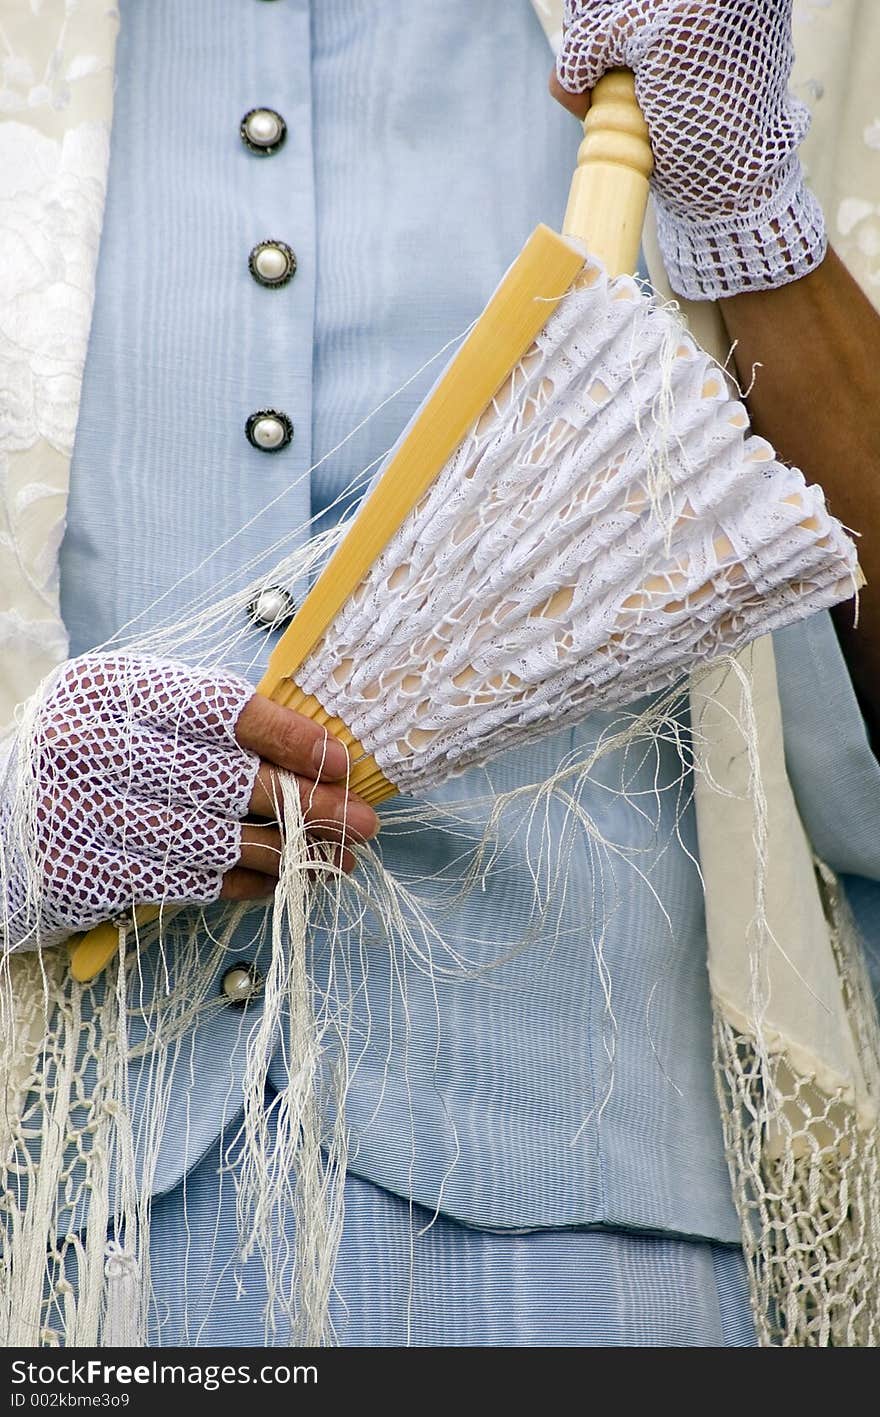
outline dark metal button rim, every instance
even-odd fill
[[[240,136],[246,147],[253,153],[260,156],[268,156],[278,151],[285,142],[287,134],[287,125],[282,115],[275,110],[261,104],[245,112],[240,123]],[[274,143],[268,145],[255,143],[248,134],[246,125],[249,118],[260,112],[270,113],[278,119],[280,124],[279,136]]]
[[[224,972],[220,981],[220,992],[224,997],[228,1007],[237,1008],[244,1008],[250,1003],[263,986],[263,978],[251,961],[240,961],[230,965]],[[233,973],[242,970],[250,975],[253,983],[253,988],[247,996],[239,998],[233,997],[226,993],[225,984],[226,979]]]
[[[273,238],[269,238],[255,244],[248,257],[248,267],[252,276],[257,283],[267,288],[276,289],[288,284],[296,273],[297,267],[297,259],[295,253],[287,243]],[[282,250],[288,261],[288,268],[285,274],[274,280],[263,276],[257,269],[256,262],[259,252],[269,248],[276,248]]]
[[[291,442],[294,434],[294,427],[289,417],[282,411],[270,408],[258,410],[249,415],[245,425],[245,435],[248,441],[258,452],[271,454],[279,452]],[[255,441],[254,432],[257,423],[263,418],[274,418],[283,426],[284,436],[281,442],[275,447],[266,447]]]
[[[284,585],[264,585],[248,603],[246,607],[246,612],[255,624],[268,631],[284,626],[292,620],[297,610],[296,602],[292,594]],[[272,621],[268,621],[258,615],[259,602],[264,594],[275,593],[282,597],[285,608]]]

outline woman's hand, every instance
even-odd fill
[[[355,859],[344,843],[369,838],[379,829],[373,808],[345,790],[348,754],[321,726],[259,695],[239,676],[193,670],[179,663],[118,654],[85,656],[66,665],[40,708],[33,738],[31,763],[23,770],[13,742],[0,809],[0,872],[4,876],[2,933],[6,947],[51,943],[110,918],[135,904],[267,897],[278,874],[282,842],[277,823],[281,772],[295,776],[310,836],[336,844],[336,864],[350,871]]]
[[[248,803],[248,815],[275,820],[281,800],[279,770],[297,777],[303,814],[312,837],[339,844],[333,859],[344,871],[352,871],[356,859],[344,845],[345,840],[364,841],[379,832],[379,820],[372,807],[343,786],[350,763],[346,747],[310,719],[278,705],[262,695],[252,694],[237,720],[234,736],[243,749],[257,756],[259,763]],[[277,827],[247,825],[243,826],[240,864],[226,874],[220,898],[245,899],[272,888],[278,874],[281,840]],[[254,871],[263,879],[252,882],[249,878]]]
[[[805,185],[797,150],[809,127],[808,110],[787,91],[793,60],[790,0],[566,0],[564,39],[550,91],[581,118],[588,108],[588,92],[607,69],[622,66],[635,71],[637,95],[650,130],[655,167],[652,179],[661,249],[673,289],[692,299],[715,299],[743,292],[775,288],[801,277],[821,264],[827,245],[821,208]]]

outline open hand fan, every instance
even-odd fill
[[[675,313],[647,295],[633,279],[651,169],[650,150],[630,75],[617,71],[596,85],[562,235],[538,228],[379,475],[355,520],[273,653],[259,691],[326,724],[351,747],[351,788],[374,803],[396,792],[424,789],[520,741],[585,716],[595,708],[630,702],[765,633],[853,595],[859,575],[853,542],[826,509],[821,490],[778,461],[768,443],[750,435],[745,408],[728,391],[724,375],[685,332]],[[92,978],[117,947],[116,927],[101,926],[75,945],[72,965],[78,979]]]

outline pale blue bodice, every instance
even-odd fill
[[[549,50],[528,1],[284,0],[129,0],[123,5],[109,190],[62,562],[63,606],[75,653],[102,641],[147,606],[329,450],[477,314],[535,223],[559,224],[578,138],[577,126],[546,95]],[[495,1229],[610,1224],[733,1240],[737,1237],[712,1082],[705,932],[692,809],[668,791],[644,813],[597,783],[589,802],[604,835],[638,853],[638,867],[616,870],[602,947],[614,1021],[611,1026],[597,950],[597,862],[583,850],[570,861],[559,945],[540,940],[486,978],[441,981],[435,997],[424,975],[409,976],[409,1036],[388,1006],[388,956],[377,949],[366,989],[375,1045],[360,1067],[349,1104],[359,1175],[433,1207],[444,1175],[443,1210],[471,1224]],[[880,783],[829,622],[824,616],[779,639],[792,776],[809,826],[834,864],[869,877],[880,874],[876,822]],[[437,373],[430,369],[171,598],[179,605],[333,500],[352,475],[389,448]],[[156,1188],[167,1191],[234,1117],[242,1015],[226,1009],[203,1026],[192,1060],[197,1086],[188,1104],[189,1068],[181,1070]],[[448,918],[450,937],[469,936],[471,955],[488,962],[524,919],[532,884],[523,858]],[[494,777],[503,786],[545,777],[573,743],[586,741],[607,722],[602,716],[503,761]],[[386,864],[427,873],[455,857],[452,833],[382,834]],[[252,246],[276,237],[296,250],[297,274],[283,289],[262,288],[247,270]],[[259,105],[282,113],[287,142],[269,157],[251,154],[238,136],[241,115]],[[285,411],[295,427],[291,444],[273,455],[250,447],[243,433],[248,415],[266,407]],[[631,768],[630,794],[680,775],[674,751],[668,746]],[[814,673],[835,703],[838,747],[812,756],[800,746],[822,735]],[[485,788],[479,774],[434,795],[441,800]],[[619,786],[621,762],[605,760],[602,781]]]

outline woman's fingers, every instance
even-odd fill
[[[223,876],[220,899],[238,901],[268,899],[273,894],[277,878],[243,867],[235,867]]]
[[[356,859],[353,853],[349,850],[341,846],[336,847],[332,855],[333,864],[339,869],[347,874],[352,872],[355,868],[356,863]]]
[[[379,828],[379,819],[371,807],[357,796],[346,791],[345,787],[319,783],[300,778],[299,783],[301,805],[305,821],[316,836],[340,842],[344,834],[357,840],[365,840],[375,835]],[[280,776],[271,763],[262,761],[258,771],[248,811],[253,815],[278,820],[282,802]]]
[[[348,840],[365,841],[376,835],[380,825],[379,818],[371,806],[360,798],[338,787],[316,785],[300,779],[299,786],[303,814],[310,834],[326,840],[342,843]]]
[[[271,892],[279,874],[282,849],[282,838],[278,828],[246,823],[242,829],[241,847],[238,865],[224,873],[222,899],[245,899],[258,898]],[[354,854],[341,844],[337,844],[329,856],[336,867],[346,872],[352,871],[356,863]],[[318,829],[311,834],[317,837],[323,833]]]
[[[236,722],[235,736],[241,746],[269,762],[290,772],[313,779],[343,779],[348,772],[349,760],[346,748],[322,727],[306,717],[275,703],[263,695],[255,694],[244,707]]]
[[[552,97],[566,109],[582,121],[588,112],[590,104],[590,96],[589,92],[577,94],[568,92],[560,83],[554,68],[549,78],[549,91]]]
[[[261,760],[251,794],[248,810],[251,815],[280,821],[282,809],[282,800],[280,775],[270,762]]]
[[[298,779],[303,816],[310,836],[343,847],[350,842],[365,841],[375,835],[379,828],[378,816],[367,803],[340,788],[321,785]],[[282,841],[278,826],[246,823],[242,827],[240,865],[270,875],[278,875]],[[275,816],[275,800],[264,782],[261,792],[266,796],[257,798],[252,810],[255,815]],[[351,853],[345,853],[345,859],[355,863]],[[343,856],[336,861],[344,870]]]
[[[242,828],[241,845],[239,866],[268,877],[277,878],[279,874],[282,846],[280,831],[275,827],[246,824]]]

